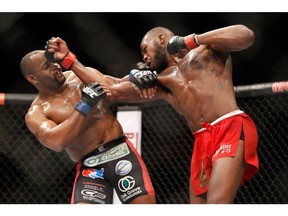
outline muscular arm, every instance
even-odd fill
[[[28,128],[34,135],[39,141],[42,144],[48,148],[53,150],[59,152],[63,151],[71,142],[77,135],[78,131],[83,127],[84,117],[79,112],[75,111],[71,114],[69,118],[59,124],[55,123],[54,121],[50,120],[44,115],[39,106],[36,105],[31,107],[25,117],[25,122]]]
[[[197,37],[199,44],[204,45],[206,45],[213,49],[213,50],[221,52],[228,52],[239,51],[245,49],[246,49],[251,46],[254,42],[255,38],[254,32],[250,29],[243,25],[238,24],[240,25],[234,25],[210,31],[207,32],[202,34],[198,34]]]
[[[78,77],[82,82],[86,85],[93,82],[99,82],[103,88],[103,84],[107,95],[106,100],[112,101],[116,101],[137,102],[144,98],[148,98],[154,96],[155,89],[152,88],[141,91],[138,89],[136,89],[133,83],[129,81],[129,77],[128,75],[122,78],[118,78],[110,76],[105,75],[99,71],[93,68],[89,68],[84,66],[80,61],[76,60],[73,64],[71,64],[70,68]],[[70,52],[67,45],[65,41],[58,37],[56,38],[52,38],[48,40],[49,44],[46,51],[54,53],[53,57],[57,60],[62,60]]]
[[[85,67],[80,61],[76,61],[71,68],[73,71],[85,85],[86,85],[92,82],[96,82],[100,83],[106,92],[108,92],[106,100],[113,102],[130,102],[132,103],[137,102],[141,102],[149,100],[154,96],[156,90],[153,88],[146,89],[141,92],[129,79],[129,75],[125,76],[122,78],[118,78],[107,75],[105,75],[99,71],[93,68],[89,67]],[[156,97],[152,99],[157,99]]]

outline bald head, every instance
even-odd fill
[[[160,34],[168,35],[173,36],[174,36],[174,33],[170,30],[164,27],[156,27],[152,29],[147,32],[146,35],[156,36]]]
[[[22,59],[20,63],[20,69],[24,77],[27,78],[25,77],[29,74],[34,74],[33,59],[35,57],[39,56],[44,55],[44,51],[42,50],[35,50],[26,54]]]

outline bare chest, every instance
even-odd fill
[[[44,108],[44,112],[47,118],[48,118],[59,124],[60,123],[67,119],[71,115],[74,110],[75,105],[77,104],[81,97],[80,90],[74,89],[67,91],[66,91],[61,94],[57,95],[53,98],[47,103],[45,104]]]

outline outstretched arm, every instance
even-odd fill
[[[79,78],[82,82],[86,85],[93,82],[97,82],[101,84],[104,88],[108,97],[106,99],[110,101],[138,102],[144,99],[152,98],[155,93],[155,88],[141,89],[143,90],[138,89],[133,83],[129,81],[129,75],[122,78],[118,78],[107,75],[105,75],[99,71],[94,68],[84,66],[69,49],[67,43],[59,37],[55,38],[53,37],[47,41],[46,50],[48,58],[51,61],[55,61],[59,63],[63,67],[66,69],[71,69]]]

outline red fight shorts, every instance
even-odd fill
[[[195,139],[190,171],[191,175],[190,177],[195,196],[205,193],[208,190],[209,180],[214,163],[217,159],[225,157],[231,157],[235,156],[238,145],[240,139],[244,141],[244,160],[248,165],[242,178],[241,185],[244,181],[248,181],[258,172],[259,166],[257,151],[258,135],[256,127],[251,118],[241,110],[236,110],[225,115],[210,123],[203,123],[203,128],[193,133]]]

